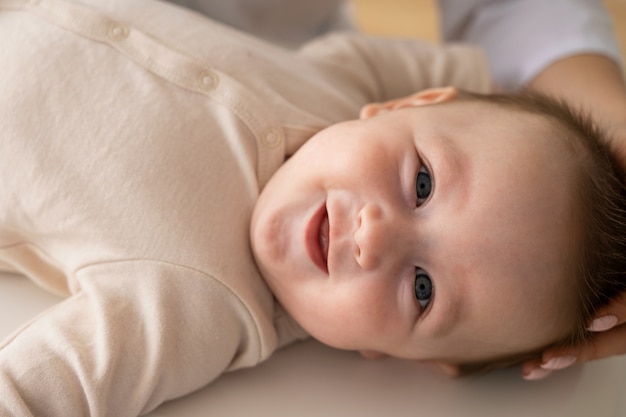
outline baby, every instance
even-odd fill
[[[596,309],[626,288],[623,276],[626,249],[623,177],[601,133],[586,119],[563,104],[536,94],[484,96],[458,92],[453,88],[429,89],[405,98],[363,107],[360,120],[337,124],[317,134],[277,171],[262,192],[252,218],[252,244],[263,275],[281,304],[315,338],[333,347],[361,351],[367,358],[385,354],[408,359],[428,359],[459,365],[464,372],[511,364],[540,355],[544,347],[555,343],[576,344],[590,337],[586,329]]]
[[[443,85],[486,94],[490,86],[481,52],[463,47],[369,38],[351,34],[331,36],[307,45],[296,53],[273,47],[185,10],[153,0],[0,1],[0,61],[0,118],[3,134],[0,144],[0,269],[23,273],[42,286],[68,298],[22,327],[0,345],[0,414],[23,416],[141,415],[165,401],[194,391],[228,371],[256,365],[284,345],[310,335],[331,346],[360,351],[368,358],[382,354],[468,366],[514,362],[552,344],[578,340],[595,309],[623,286],[612,274],[623,271],[624,235],[623,190],[604,141],[590,125],[559,104],[537,96],[480,96]]]

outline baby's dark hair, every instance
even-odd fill
[[[572,272],[575,317],[571,317],[570,330],[567,336],[534,350],[478,362],[458,364],[462,374],[469,374],[518,364],[527,360],[538,359],[547,347],[568,347],[591,341],[591,332],[587,329],[598,310],[626,289],[626,193],[624,172],[617,158],[617,154],[610,146],[610,138],[593,121],[588,114],[571,106],[564,101],[531,91],[525,91],[515,94],[492,94],[484,95],[460,91],[459,100],[478,101],[544,117],[564,134],[559,137],[550,137],[545,140],[566,140],[572,152],[566,157],[573,166],[573,200],[575,204],[573,211],[578,227],[573,235],[571,265],[564,266],[564,271]]]

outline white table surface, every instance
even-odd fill
[[[186,397],[165,404],[148,415],[154,417],[256,416],[360,416],[418,416],[441,417],[461,416],[552,417],[626,417],[626,357],[611,358],[560,372],[543,381],[529,382],[521,380],[519,369],[499,371],[489,374],[451,380],[420,365],[392,359],[367,361],[350,352],[333,350],[313,341],[293,345],[276,353],[271,359],[255,368],[227,374],[209,386]],[[23,277],[0,273],[0,336],[5,337],[23,323],[59,300],[40,289]]]

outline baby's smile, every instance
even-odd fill
[[[328,274],[328,268],[327,264],[329,241],[329,228],[328,215],[325,201],[315,212],[309,221],[306,227],[304,235],[306,251],[310,259],[326,274]]]

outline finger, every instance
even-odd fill
[[[563,369],[577,363],[581,363],[626,353],[626,323],[607,331],[601,332],[594,335],[593,339],[582,345],[570,348],[561,348],[549,349],[545,351],[538,366],[547,370],[558,370]],[[530,369],[537,366],[536,362],[529,362],[526,366]]]
[[[603,332],[609,330],[618,325],[619,320],[617,316],[610,314],[606,315],[601,315],[598,317],[596,317],[588,327],[588,330],[594,332]]]
[[[579,355],[569,354],[555,356],[543,362],[540,366],[542,369],[551,371],[560,370],[567,368],[578,362]]]
[[[590,342],[580,347],[578,354],[578,362],[585,362],[589,361],[626,353],[626,324],[623,324],[605,332],[597,333]]]
[[[578,362],[578,357],[571,355],[561,355],[559,356],[555,356],[545,361],[531,361],[527,362],[522,365],[523,378],[527,380],[534,380],[543,379],[555,371],[565,369]]]
[[[615,326],[626,322],[626,292],[621,294],[607,305],[599,310],[589,328],[589,330],[597,332],[605,331]]]
[[[522,363],[522,374],[524,379],[530,381],[544,379],[553,372],[553,371],[541,368],[542,360],[532,360]]]
[[[530,360],[523,363],[522,366],[523,378],[527,380],[533,380],[542,379],[548,376],[554,371],[564,369],[573,365],[579,361],[579,357],[581,354],[581,346],[570,348],[554,348],[546,350],[540,359]]]

